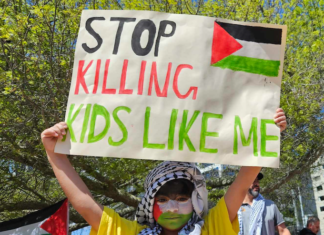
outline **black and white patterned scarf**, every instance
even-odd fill
[[[257,197],[253,199],[251,215],[250,216],[249,235],[261,235],[263,219],[263,214],[265,206],[265,200],[261,194],[260,193]],[[239,235],[240,235],[244,234],[243,229],[242,207],[241,207],[238,212],[238,218],[240,229]]]
[[[146,178],[144,186],[145,190],[145,194],[138,206],[136,213],[136,218],[139,224],[150,226],[149,228],[143,229],[138,235],[159,235],[162,231],[162,227],[154,220],[153,213],[154,197],[158,190],[166,183],[171,180],[178,179],[186,179],[190,181],[194,184],[195,188],[192,194],[191,198],[194,210],[193,214],[191,218],[178,234],[181,235],[201,235],[201,229],[204,223],[203,218],[208,212],[208,203],[207,199],[208,195],[204,178],[197,167],[193,163],[181,162],[174,162],[168,161],[160,164],[150,172]]]

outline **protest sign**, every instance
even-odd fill
[[[84,10],[82,14],[75,55],[72,79],[66,114],[66,119],[69,129],[66,139],[57,143],[55,152],[78,155],[182,161],[240,165],[279,167],[280,137],[279,129],[272,120],[279,103],[286,33],[286,26],[237,22],[201,16],[169,14],[156,12],[142,11]]]

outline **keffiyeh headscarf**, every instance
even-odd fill
[[[159,235],[162,231],[162,227],[154,220],[153,213],[154,197],[157,192],[163,185],[169,181],[177,179],[186,179],[190,181],[194,184],[195,188],[192,193],[191,199],[192,201],[194,211],[192,217],[179,233],[179,235],[200,235],[202,226],[204,222],[202,218],[208,213],[208,203],[207,199],[208,193],[206,188],[205,179],[198,169],[194,164],[185,162],[174,162],[168,161],[162,163],[152,170],[147,176],[144,184],[145,194],[138,206],[136,213],[136,216],[138,223],[149,226],[149,228],[143,229],[138,235]]]

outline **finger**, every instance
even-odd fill
[[[286,119],[286,117],[285,116],[281,116],[279,117],[278,117],[274,119],[275,123],[277,123],[277,124],[282,121],[285,121]]]
[[[285,116],[285,113],[283,112],[279,112],[275,114],[274,117],[275,118],[283,116]]]
[[[62,126],[66,129],[68,128],[68,126],[66,122],[59,122],[61,123],[57,123]]]
[[[276,111],[276,113],[283,112],[285,111],[281,108],[278,108]]]
[[[51,129],[55,131],[58,135],[58,138],[61,134],[62,135],[61,129],[56,125],[51,128]]]
[[[282,110],[278,109],[275,114],[276,115],[281,114],[279,115],[284,114],[286,113],[281,109]]]
[[[282,121],[276,124],[281,127],[285,127],[287,124],[287,122],[286,121]]]
[[[54,126],[57,127],[60,131],[62,135],[65,135],[66,133],[65,129],[66,130],[67,129],[67,125],[63,123],[59,123]]]
[[[52,137],[56,137],[59,135],[55,132],[56,131],[51,128],[48,129],[44,130],[41,135],[43,137],[47,137],[45,138]]]
[[[284,131],[286,129],[287,125],[288,124],[284,121],[279,123],[276,125],[280,128],[280,132]]]
[[[63,135],[59,135],[58,138],[59,140],[63,139],[64,136]]]

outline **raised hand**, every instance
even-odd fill
[[[276,126],[280,127],[280,132],[281,132],[285,130],[287,126],[286,117],[284,112],[282,108],[278,108],[276,111],[276,114],[274,116],[274,122],[278,125]]]
[[[54,149],[57,139],[62,139],[64,135],[66,135],[67,124],[65,122],[61,122],[45,130],[41,133],[41,137],[43,144],[45,148],[48,153],[54,152]]]

